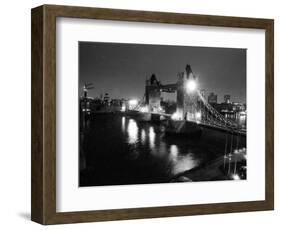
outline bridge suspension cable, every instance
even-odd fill
[[[232,129],[236,129],[239,127],[238,123],[237,123],[226,118],[210,105],[199,91],[197,91],[198,96],[199,98],[202,102],[204,106],[207,110],[213,118],[212,118],[206,114],[205,113],[205,118],[210,122],[215,125],[222,127],[226,127]]]

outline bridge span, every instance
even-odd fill
[[[215,129],[226,132],[246,136],[246,129],[242,128],[238,123],[225,117],[209,104],[198,88],[198,78],[193,73],[190,65],[186,65],[184,72],[178,73],[177,77],[178,79],[176,83],[168,84],[165,85],[158,81],[155,74],[151,75],[150,79],[146,80],[145,89],[145,94],[143,100],[138,103],[134,109],[145,116],[151,119],[151,117],[159,116],[159,119],[168,120],[168,123],[170,130],[174,130],[175,133],[184,133],[202,128]],[[176,112],[172,114],[167,114],[162,108],[160,104],[161,100],[161,93],[176,93]]]

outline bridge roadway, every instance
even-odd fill
[[[206,128],[219,130],[225,132],[231,133],[239,135],[246,136],[246,129],[232,128],[228,128],[230,127],[216,125],[215,123],[205,122],[192,121],[188,121],[188,122],[196,124],[200,126],[201,127]],[[170,114],[162,113],[150,112],[151,114],[156,115],[167,117],[167,118],[171,118],[172,115]]]

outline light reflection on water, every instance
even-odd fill
[[[146,136],[145,130],[143,128],[141,131],[141,141],[144,145],[145,142]]]
[[[155,148],[155,132],[153,127],[150,127],[149,130],[149,138],[150,148],[153,149]]]
[[[198,166],[205,165],[223,155],[225,151],[225,140],[237,140],[228,134],[212,132],[203,132],[202,136],[193,138],[186,137],[170,136],[165,135],[165,127],[162,123],[157,125],[149,122],[140,122],[134,119],[116,114],[95,114],[89,122],[89,127],[85,127],[80,137],[80,158],[83,166],[80,169],[80,186],[109,185],[132,184],[163,183],[172,182],[183,173]],[[209,171],[203,175],[200,174],[200,180],[208,179],[212,177],[225,179],[223,174],[217,177],[217,173],[213,171]],[[232,146],[245,147],[245,139],[240,139]],[[227,148],[230,149],[230,143]],[[199,179],[197,179],[191,179],[195,181]]]
[[[168,166],[168,171],[169,169],[170,174],[175,175],[180,173],[191,169],[195,167],[200,163],[199,159],[196,159],[193,153],[181,152],[178,145],[174,144],[169,145],[164,141],[157,135],[154,127],[148,124],[142,126],[144,127],[139,127],[139,125],[134,119],[122,117],[122,131],[127,137],[127,142],[133,146],[131,155],[137,156],[144,153],[140,152],[139,147],[144,147],[145,150],[148,147],[149,152],[155,157],[160,158],[165,161]]]
[[[170,148],[170,157],[172,166],[171,169],[171,173],[174,175],[191,169],[195,167],[199,164],[199,160],[197,159],[195,159],[195,157],[193,153],[189,153],[186,155],[179,155],[179,150],[177,146],[175,145],[171,145]]]
[[[171,164],[172,162],[171,173],[174,175],[176,175],[185,171],[187,171],[195,167],[199,164],[199,160],[198,159],[196,160],[194,155],[193,153],[189,153],[186,155],[179,155],[175,157],[172,157]]]
[[[171,156],[177,157],[179,152],[178,147],[175,145],[171,145],[170,148],[170,152]]]
[[[131,145],[132,144],[136,143],[138,139],[137,134],[138,136],[138,128],[136,123],[133,119],[129,119],[129,122],[127,128],[128,137],[128,141]]]

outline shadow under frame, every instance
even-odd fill
[[[187,14],[111,9],[52,5],[43,5],[32,9],[31,15],[32,27],[31,32],[32,36],[31,47],[32,59],[32,91],[31,95],[32,105],[32,139],[31,168],[31,219],[41,224],[57,224],[85,222],[119,220],[194,215],[270,210],[274,210],[274,21],[270,19],[248,18],[221,16]],[[63,212],[56,212],[56,21],[56,17],[62,17],[140,22],[161,23],[227,27],[265,29],[265,68],[266,109],[265,134],[265,201],[256,201],[223,203],[154,207],[122,209],[89,211]]]

